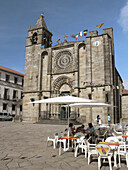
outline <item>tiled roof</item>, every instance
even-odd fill
[[[123,93],[123,95],[128,94],[128,90],[127,89],[123,89],[122,95]]]
[[[0,65],[0,69],[11,73],[17,74],[23,76],[25,75],[21,73],[11,69],[1,66]]]

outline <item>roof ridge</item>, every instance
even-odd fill
[[[122,95],[123,94],[128,94],[128,89],[123,89]]]
[[[16,74],[24,76],[25,75],[21,73],[12,69],[6,67],[0,66],[0,69],[6,71]]]

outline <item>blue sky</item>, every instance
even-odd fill
[[[114,33],[115,57],[115,63],[116,67],[120,74],[124,82],[125,88],[128,88],[128,34],[128,0],[78,0],[18,0],[0,0],[0,65],[16,70],[20,72],[24,73],[25,51],[26,39],[27,35],[27,30],[29,26],[33,27],[41,13],[44,12],[45,20],[48,28],[53,34],[53,45],[56,44],[56,40],[60,38],[63,42],[65,33],[67,33],[69,37],[66,39],[69,41],[75,41],[71,37],[71,35],[86,29],[90,31],[94,30],[98,30],[99,34],[103,34],[102,29],[103,28],[113,27]],[[101,23],[105,23],[100,30],[95,26]],[[78,40],[84,40],[84,38],[78,38]]]

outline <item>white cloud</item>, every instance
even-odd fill
[[[123,84],[125,89],[128,89],[128,79],[124,79],[126,80],[123,80]]]
[[[127,1],[127,2],[125,6],[121,9],[119,18],[118,22],[119,24],[122,28],[124,32],[128,32],[128,0]]]

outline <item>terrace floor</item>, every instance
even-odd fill
[[[57,149],[53,149],[53,148],[49,142],[49,146],[47,146],[47,138],[48,136],[52,137],[55,131],[59,131],[59,132],[63,131],[67,127],[64,125],[58,125],[38,124],[34,124],[18,122],[2,122],[1,120],[0,125],[0,170],[54,170],[52,169],[59,170],[83,170],[87,169],[90,170],[94,169],[98,169],[97,167],[98,165],[97,160],[92,161],[90,165],[87,164],[87,158],[84,157],[84,154],[79,155],[76,159],[73,152],[66,152],[59,156],[59,151],[57,147]],[[108,164],[106,164],[102,166],[101,170],[109,170],[109,168]],[[126,166],[125,161],[120,165],[122,165],[121,169],[123,170],[127,169]],[[112,167],[114,168],[112,169],[118,169],[116,168]]]

